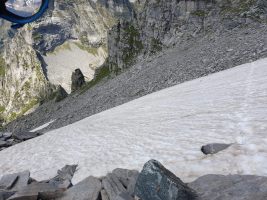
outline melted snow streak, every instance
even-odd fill
[[[202,175],[214,173],[219,174],[244,174],[267,175],[267,58],[247,64],[225,71],[179,85],[160,91],[85,119],[65,127],[50,132],[40,137],[17,145],[0,152],[0,174],[12,173],[28,169],[32,172],[32,177],[38,179],[46,179],[55,175],[57,170],[67,164],[79,164],[79,169],[74,178],[74,184],[90,175],[99,176],[103,175],[115,168],[120,167],[132,169],[141,169],[143,164],[151,158],[159,160],[177,175],[186,181],[190,181]],[[201,145],[214,142],[235,143],[230,148],[215,155],[205,157],[200,151]]]

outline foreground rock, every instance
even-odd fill
[[[20,173],[3,176],[0,182],[0,200],[91,200],[267,200],[267,177],[232,175],[227,176],[217,175],[206,175],[189,184],[184,183],[177,177],[156,160],[151,160],[145,164],[141,173],[134,170],[120,169],[116,169],[109,173],[105,177],[99,178],[90,176],[77,184],[73,186],[71,180],[77,168],[77,165],[67,165],[58,172],[57,176],[49,180],[38,182],[30,178],[29,172],[27,171]]]
[[[190,187],[197,191],[197,193],[201,195],[201,200],[258,200],[267,200],[267,177],[250,176],[232,175],[225,176],[221,175],[206,175],[189,184]]]
[[[145,164],[143,169],[138,178],[135,188],[135,195],[139,198],[143,200],[171,200],[169,199],[178,200],[192,200],[197,199],[196,192],[191,189],[177,177],[163,166],[162,164],[155,160],[151,160]]]
[[[75,70],[72,74],[71,79],[72,83],[71,84],[71,92],[73,92],[81,88],[85,83],[85,78],[81,70],[79,69],[75,69]]]

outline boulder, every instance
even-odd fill
[[[57,174],[59,174],[50,180],[49,179],[49,183],[54,185],[58,187],[58,188],[67,189],[72,185],[71,181],[77,168],[77,165],[67,165],[57,172]]]
[[[15,176],[17,175],[18,177],[15,183],[11,189],[13,191],[18,191],[22,188],[28,185],[30,178],[30,172],[28,171],[23,171],[23,172],[15,174],[13,175]]]
[[[21,141],[25,141],[36,137],[41,135],[41,133],[35,132],[17,132],[19,133],[14,133],[13,136],[14,138]]]
[[[199,178],[195,181],[189,184],[190,187],[197,191],[202,200],[260,200],[267,200],[267,177],[252,176],[248,175],[243,176],[239,175],[229,175],[225,176],[221,175],[206,175]]]
[[[10,175],[6,175],[2,176],[1,180],[0,181],[0,189],[10,190],[15,184],[19,177],[18,178],[18,174],[8,174]]]
[[[127,192],[126,189],[120,181],[118,177],[114,174],[110,173],[105,177],[104,177],[102,181],[103,187],[107,193],[110,200],[116,200],[117,196],[123,192]]]
[[[135,195],[139,198],[143,200],[182,200],[193,200],[197,199],[196,192],[190,188],[171,172],[165,168],[162,164],[155,160],[150,160],[144,165],[143,169],[139,175],[136,183],[135,190]]]
[[[101,191],[101,199],[104,200],[109,200],[109,198],[107,193],[103,188]]]
[[[92,176],[85,179],[72,187],[63,193],[63,196],[59,198],[56,199],[58,200],[98,200],[100,196],[100,193],[102,188],[100,180]]]
[[[13,191],[0,190],[0,200],[5,200],[12,196],[15,192]]]
[[[72,81],[71,88],[71,92],[73,92],[81,88],[85,83],[85,78],[83,74],[80,69],[74,69],[76,70],[72,73],[71,80]]]
[[[7,147],[8,147],[8,143],[5,141],[0,140],[0,148]]]
[[[128,194],[130,193],[125,192],[127,193],[123,192],[119,194],[116,198],[116,200],[134,200],[134,198],[130,195]]]
[[[58,187],[51,185],[53,184],[45,183],[41,183],[35,182],[33,183],[28,185],[21,188],[12,196],[7,200],[38,200],[36,199],[49,200],[54,199],[62,195],[62,191],[57,188]]]
[[[214,143],[210,144],[208,144],[204,146],[201,147],[201,151],[206,155],[211,154],[215,154],[221,151],[226,149],[232,145],[232,144],[215,143]]]
[[[4,132],[2,138],[3,136],[4,140],[7,140],[11,138],[12,137],[12,133],[10,132]]]
[[[123,169],[118,168],[118,169],[113,170],[112,173],[113,174],[117,176],[122,184],[123,184],[126,189],[127,187],[127,192],[131,195],[135,194],[134,193],[134,190],[135,186],[139,173],[139,172],[135,170],[131,170]]]

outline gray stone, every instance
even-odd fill
[[[13,191],[0,190],[0,200],[5,200],[12,196],[15,192]]]
[[[134,200],[134,199],[130,194],[126,192],[127,193],[124,192],[122,193],[121,193],[117,196],[115,200]]]
[[[137,170],[134,170],[120,169],[119,168],[112,171],[112,173],[116,175],[122,183],[127,189],[127,192],[131,195],[135,194],[134,193],[134,190],[135,186],[139,173]]]
[[[10,132],[4,132],[3,134],[3,138],[6,140],[11,138],[12,137],[12,133]]]
[[[136,184],[135,191],[135,195],[139,198],[143,200],[171,200],[169,199],[176,200],[192,200],[197,199],[196,193],[171,172],[165,168],[162,164],[155,160],[151,160],[144,165],[143,169],[139,175]]]
[[[79,69],[74,69],[76,70],[72,73],[71,80],[72,82],[71,87],[71,91],[73,92],[81,88],[85,83],[85,78],[81,70]]]
[[[0,189],[3,189],[10,190],[14,185],[18,179],[18,174],[8,174],[10,175],[6,175],[2,176],[1,180],[0,181]]]
[[[229,144],[215,143],[211,143],[213,144],[208,144],[204,146],[201,147],[201,150],[204,154],[208,155],[209,154],[215,154],[226,149],[232,145],[233,144]]]
[[[21,141],[25,141],[36,137],[41,135],[41,133],[35,132],[17,132],[19,133],[14,133],[13,136],[14,138],[19,140]]]
[[[103,188],[101,191],[101,199],[104,200],[109,200],[109,198],[107,193]]]
[[[126,189],[120,181],[116,175],[109,173],[102,181],[103,187],[107,193],[110,200],[115,200],[118,195],[123,192],[126,192]]]
[[[53,184],[60,188],[64,189],[68,189],[72,185],[71,181],[75,172],[77,168],[77,165],[67,165],[57,172],[58,175],[53,178],[48,182],[51,184]]]
[[[60,190],[55,186],[51,184],[47,183],[39,183],[35,182],[35,183],[30,184],[21,188],[21,189],[8,199],[9,200],[26,200],[30,199],[32,200],[36,200],[39,198],[41,198],[43,200],[49,200],[54,199],[62,195],[62,191]]]
[[[199,178],[193,182],[189,184],[190,187],[197,191],[202,200],[267,200],[267,177],[252,176],[246,175],[247,176],[235,175],[230,175],[226,176],[220,175],[206,175]]]
[[[5,141],[0,140],[0,148],[5,147],[9,146],[7,145],[9,144]]]
[[[11,189],[13,191],[18,191],[22,188],[28,185],[30,178],[30,172],[28,171],[22,171],[24,172],[13,174],[18,176],[18,178],[14,185]]]
[[[63,196],[59,198],[56,199],[58,200],[96,200],[99,198],[101,190],[101,184],[100,180],[94,177],[89,177],[85,179],[72,187],[63,193]]]

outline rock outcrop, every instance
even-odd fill
[[[71,73],[75,68],[70,67],[75,66],[82,67],[87,70],[85,75],[92,79],[95,69],[101,65],[105,60],[107,56],[106,44],[107,36],[107,30],[115,24],[117,19],[122,18],[127,19],[131,17],[133,11],[129,0],[98,0],[80,1],[50,0],[49,9],[42,18],[35,22],[27,25],[19,30],[10,30],[10,24],[4,21],[0,21],[1,25],[0,32],[0,43],[1,47],[0,54],[0,119],[5,119],[0,121],[10,122],[16,118],[23,115],[33,108],[37,106],[44,96],[52,96],[56,89],[55,85],[61,85],[70,93]],[[68,55],[73,55],[69,59]]]
[[[134,63],[138,56],[150,55],[162,50],[162,48],[167,48],[187,41],[193,38],[197,38],[199,40],[207,34],[215,33],[219,34],[222,32],[233,30],[233,29],[253,23],[266,22],[267,18],[266,13],[267,8],[266,1],[262,0],[243,1],[243,0],[230,1],[226,0],[166,0],[150,0],[152,1],[139,2],[140,11],[130,23],[122,21],[109,32],[109,41],[108,45],[109,55],[110,69],[115,72],[120,71],[128,67]]]
[[[77,90],[79,90],[85,83],[85,78],[81,70],[79,69],[75,69],[75,70],[72,74],[71,78],[72,82],[71,87],[71,91],[74,92]]]

